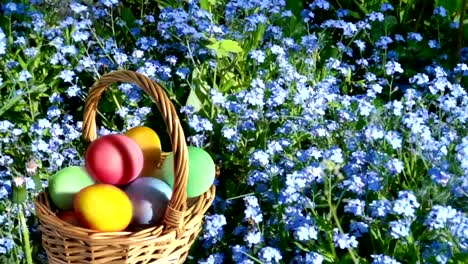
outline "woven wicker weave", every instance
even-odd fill
[[[118,82],[133,83],[145,91],[153,100],[162,114],[171,140],[174,156],[175,179],[173,193],[161,225],[133,232],[100,232],[71,225],[59,219],[51,207],[49,201],[47,189],[38,196],[35,202],[37,215],[39,219],[43,245],[47,253],[49,263],[96,263],[129,263],[133,264],[154,263],[163,264],[184,262],[191,246],[202,228],[204,214],[212,204],[215,194],[215,189],[214,185],[205,193],[195,199],[191,199],[189,207],[187,204],[186,188],[188,172],[188,152],[184,134],[176,112],[171,102],[160,86],[149,78],[135,72],[122,70],[112,72],[101,77],[90,90],[85,107],[83,125],[83,136],[85,140],[91,141],[97,138],[95,121],[98,102],[105,89],[111,85]],[[164,152],[163,158],[168,155]]]

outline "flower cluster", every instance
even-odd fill
[[[226,205],[214,211],[231,217],[224,228],[223,243],[207,247],[213,255],[207,259],[229,252],[236,263],[307,263],[335,262],[342,258],[375,263],[414,263],[423,259],[427,262],[444,263],[468,254],[466,247],[466,214],[463,203],[466,199],[466,136],[466,92],[461,81],[468,72],[463,61],[450,69],[435,63],[426,64],[419,72],[409,74],[399,58],[401,52],[424,40],[424,35],[417,33],[382,35],[373,43],[363,38],[384,23],[385,16],[394,9],[388,3],[382,6],[382,13],[376,12],[357,22],[346,21],[346,12],[339,13],[336,20],[316,21],[314,12],[330,11],[328,1],[312,1],[310,9],[303,12],[304,20],[313,31],[305,32],[299,40],[289,37],[286,30],[280,30],[275,38],[264,37],[259,46],[250,51],[244,46],[244,52],[249,55],[245,69],[253,69],[246,78],[238,77],[237,82],[242,89],[227,91],[218,86],[210,91],[210,110],[186,113],[193,132],[191,143],[205,146],[217,155],[228,176],[219,183],[223,189],[235,184],[241,177],[248,185],[240,191],[226,196]],[[331,44],[322,41],[328,29],[341,32],[343,37],[335,43],[341,55],[328,58],[323,64],[319,59],[322,48]],[[258,20],[272,28],[281,24],[281,17],[268,20]],[[235,213],[243,206],[246,214],[242,217]],[[440,44],[432,40],[428,43],[433,50]],[[243,203],[236,198],[250,192]],[[363,251],[361,244],[370,244],[372,248]],[[249,36],[250,29],[236,33]],[[257,16],[264,14],[260,7]]]
[[[73,0],[59,19],[46,12],[40,0],[25,4],[12,1],[1,5],[0,46],[0,89],[7,91],[1,94],[0,127],[0,232],[7,235],[0,240],[0,263],[17,263],[24,254],[16,219],[20,208],[11,202],[13,178],[23,177],[30,196],[24,207],[34,242],[35,262],[44,261],[44,254],[37,245],[40,238],[31,201],[38,190],[47,185],[47,176],[65,166],[82,164],[83,142],[81,136],[86,95],[96,78],[114,69],[130,69],[146,75],[160,83],[172,100],[188,130],[188,143],[206,148],[221,167],[215,203],[205,218],[204,228],[188,259],[189,263],[446,263],[462,261],[468,257],[468,217],[466,213],[468,186],[468,98],[466,90],[468,71],[468,48],[462,49],[460,60],[453,63],[455,55],[444,53],[454,44],[449,35],[460,28],[443,6],[436,7],[431,18],[437,30],[423,33],[399,30],[395,25],[399,10],[388,3],[358,19],[350,10],[335,8],[331,1],[313,0],[301,13],[290,9],[286,0],[229,0],[223,5],[213,1],[174,1],[174,6],[162,8],[158,14],[144,14],[137,18],[117,0],[99,0],[93,6]],[[116,133],[158,118],[150,98],[132,84],[119,84],[102,95],[98,114],[98,135]]]

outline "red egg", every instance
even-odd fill
[[[143,167],[144,161],[142,150],[136,142],[129,138],[123,135],[112,134],[100,137],[91,143],[88,148],[85,155],[86,168],[89,174],[97,181],[101,183],[116,185],[124,185],[134,180],[140,173]]]
[[[77,216],[74,211],[60,211],[57,213],[57,217],[64,221],[69,223],[70,224],[76,226],[81,226],[81,224]]]

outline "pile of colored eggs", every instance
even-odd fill
[[[48,193],[53,204],[58,210],[57,216],[70,224],[103,232],[113,232],[126,230],[131,226],[141,227],[158,225],[163,217],[168,203],[171,198],[174,179],[174,153],[170,153],[159,168],[161,156],[161,144],[158,135],[150,128],[143,126],[133,128],[122,134],[115,134],[99,137],[88,146],[85,155],[85,166],[72,166],[64,168],[54,174],[49,181]],[[210,155],[204,149],[189,146],[189,171],[187,189],[188,198],[196,197],[207,191],[213,183],[215,175],[215,165]]]

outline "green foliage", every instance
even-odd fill
[[[212,49],[216,54],[219,59],[227,57],[232,53],[240,53],[243,51],[241,47],[238,42],[231,40],[226,39],[219,41],[215,39],[212,38],[208,40],[213,44],[207,45],[207,48]]]

